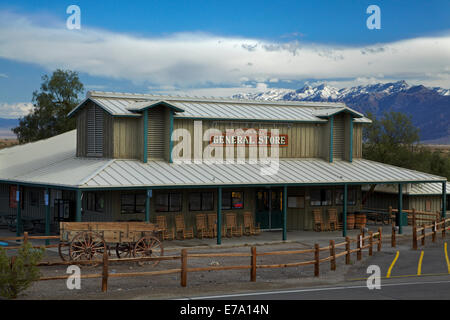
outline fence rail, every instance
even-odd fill
[[[424,224],[420,227],[413,225],[412,238],[412,246],[415,251],[418,247],[418,242],[420,239],[422,247],[424,246],[426,237],[431,236],[432,242],[436,242],[437,232],[440,230],[442,234],[442,238],[446,238],[446,233],[447,227],[450,223],[450,218],[439,220],[439,218],[432,223],[427,225]],[[430,229],[431,231],[427,233],[425,230]],[[418,232],[421,234],[418,236]]]
[[[110,258],[107,250],[104,252],[102,260],[65,261],[51,262],[39,262],[38,267],[55,266],[80,265],[102,265],[102,269],[101,273],[82,274],[81,279],[87,279],[102,278],[102,283],[101,287],[103,292],[107,291],[109,278],[167,275],[168,274],[180,274],[180,284],[183,288],[187,286],[188,274],[192,272],[201,272],[231,270],[250,270],[250,281],[255,282],[258,269],[267,269],[284,268],[306,266],[314,266],[314,276],[319,277],[321,268],[321,264],[330,262],[330,270],[336,270],[337,263],[337,259],[345,256],[345,264],[350,264],[350,255],[357,252],[357,260],[361,260],[363,251],[367,248],[369,257],[373,254],[373,247],[377,245],[377,251],[381,251],[382,245],[382,233],[381,228],[378,228],[378,232],[365,235],[363,230],[354,240],[347,236],[344,241],[336,244],[334,240],[330,240],[329,245],[321,247],[316,243],[312,249],[294,250],[288,250],[264,252],[258,252],[256,247],[252,246],[249,252],[207,253],[189,253],[187,249],[182,249],[179,255],[155,257],[124,258],[120,259]],[[109,270],[110,263],[122,263],[156,261],[169,261],[172,260],[180,260],[180,267],[166,270],[119,273],[110,273]],[[189,267],[187,262],[191,259],[208,258],[213,258],[216,257],[228,258],[235,257],[250,257],[250,263],[241,265],[216,266],[200,267]],[[310,260],[285,263],[271,264],[257,263],[257,257],[302,255],[305,254],[314,254],[314,259]],[[58,236],[29,236],[26,232],[23,237],[9,237],[8,240],[21,240],[25,243],[32,239],[58,239]],[[62,275],[60,276],[49,276],[41,277],[38,281],[66,280],[70,275]],[[322,252],[329,252],[325,258],[320,256]],[[356,244],[356,248],[351,248],[352,244]],[[345,247],[342,252],[337,252],[337,249],[341,250]]]

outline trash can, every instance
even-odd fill
[[[403,226],[408,226],[408,213],[402,211],[400,217],[400,224]]]

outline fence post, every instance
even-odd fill
[[[382,229],[380,226],[378,229],[379,236],[377,248],[377,251],[381,251],[382,247]]]
[[[425,224],[423,224],[422,227],[422,234],[421,245],[424,246],[425,244]]]
[[[432,229],[433,227],[432,238],[432,242],[435,242],[436,238],[436,231],[437,227],[436,220],[433,222],[433,226]]]
[[[412,215],[413,217],[412,222],[413,220],[412,225],[415,226],[416,226],[416,215],[414,207],[412,210]]]
[[[416,250],[417,250],[417,229],[415,225],[413,225],[412,231],[413,235],[412,233],[413,238],[412,236],[413,242],[413,249]]]
[[[257,256],[256,251],[256,247],[254,246],[252,247],[251,248],[251,272],[250,274],[251,282],[256,282],[256,258]]]
[[[446,232],[445,234],[446,228],[446,220],[447,219],[443,218],[442,233],[442,238],[445,238],[446,236]]]
[[[108,269],[109,261],[108,254],[108,250],[104,250],[103,255],[103,260],[102,279],[102,292],[106,292],[107,291],[108,283]]]
[[[336,264],[335,247],[335,242],[334,240],[330,240],[330,256],[331,258],[330,263],[330,267],[332,271],[335,271],[336,269]]]
[[[350,264],[350,239],[347,235],[345,238],[346,243],[345,248],[345,249],[347,253],[346,254],[346,263],[347,265]]]
[[[23,243],[26,245],[28,242],[28,232],[24,232],[23,239]]]
[[[187,249],[182,249],[181,252],[181,285],[182,287],[186,287],[187,283]]]
[[[357,259],[358,261],[362,259],[362,248],[361,246],[362,238],[360,233],[357,238],[357,250],[358,248],[357,255]]]
[[[319,272],[320,266],[319,268],[320,262],[320,249],[319,244],[316,243],[315,246],[315,250],[314,254],[315,258],[314,272],[314,276],[317,277],[319,276]]]
[[[369,241],[369,256],[372,256],[373,252],[373,233],[371,230],[369,233],[370,236]]]
[[[396,233],[395,226],[392,226],[392,230],[391,243],[391,247],[396,247]]]
[[[361,246],[363,247],[365,244],[365,239],[364,241],[365,233],[364,229],[361,225],[360,230],[360,234],[362,234],[362,241]]]

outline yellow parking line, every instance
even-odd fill
[[[447,242],[445,242],[444,245],[444,249],[447,266],[448,272],[450,275],[450,263],[447,250]]]
[[[386,278],[390,278],[392,269],[394,266],[399,256],[399,251],[397,251],[396,255],[392,263],[389,268],[387,273]]]
[[[418,266],[417,273],[418,276],[421,275],[422,262],[423,260],[424,252],[422,249],[421,254],[419,260]]]

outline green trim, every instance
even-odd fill
[[[357,112],[350,109],[345,108],[341,108],[343,109],[337,110],[337,111],[330,114],[324,115],[316,115],[317,117],[322,118],[327,118],[332,117],[335,115],[337,115],[344,112],[344,113],[348,113],[355,117],[356,118],[361,118],[365,117],[361,114]]]
[[[442,209],[441,216],[442,218],[446,218],[446,196],[447,198],[446,189],[446,182],[442,183]]]
[[[402,218],[403,200],[402,184],[398,184],[398,210],[396,214],[396,219],[397,225],[399,228],[399,234],[401,234],[403,233],[403,229],[402,227],[403,223]]]
[[[287,240],[287,186],[285,185],[284,184],[283,191],[282,209],[283,213],[283,225],[282,240],[285,241]]]
[[[0,183],[3,184],[8,184],[12,185],[20,183],[20,185],[25,186],[40,188],[47,188],[47,187],[56,189],[61,190],[66,190],[75,191],[79,188],[76,186],[70,187],[66,186],[54,185],[50,184],[32,183],[28,183],[19,181],[9,180],[0,180]]]
[[[80,222],[82,221],[82,217],[81,213],[82,209],[82,198],[81,200],[82,194],[82,192],[79,188],[76,192],[76,215],[75,220],[76,222]]]
[[[146,222],[150,222],[150,200],[151,202],[149,195],[149,190],[151,193],[151,189],[147,189],[146,198],[145,215],[145,220]]]
[[[143,122],[144,122],[143,128],[144,126],[143,133],[144,137],[143,150],[143,162],[146,163],[148,162],[148,110],[146,110],[145,109],[143,117],[144,116]]]
[[[222,234],[221,236],[222,222],[222,214],[221,210],[222,204],[222,187],[219,187],[218,189],[217,204],[217,224],[216,222],[217,228],[217,244],[220,245],[221,245],[221,240]]]
[[[330,130],[329,147],[329,161],[330,163],[333,162],[333,128],[334,118],[332,115],[329,119],[330,123]]]
[[[23,232],[22,227],[22,214],[21,209],[22,199],[23,195],[22,194],[23,190],[20,189],[20,185],[18,184],[17,183],[16,198],[17,201],[17,191],[19,196],[18,198],[16,212],[16,235],[17,237],[21,236],[22,232]]]
[[[184,112],[185,110],[169,103],[165,101],[159,101],[155,102],[153,101],[149,101],[147,102],[152,103],[146,107],[137,109],[138,108],[132,109],[128,109],[131,111],[141,112],[142,111],[146,111],[152,108],[154,108],[161,105],[165,106],[177,112]]]
[[[344,184],[344,193],[343,198],[344,196],[343,203],[343,237],[346,237],[347,235],[347,210],[348,192],[348,185],[346,184]]]
[[[169,136],[169,163],[173,163],[172,155],[173,145],[172,137],[174,125],[174,111],[172,110],[170,110],[170,118],[169,131],[170,129]]]
[[[46,188],[45,192],[44,201],[44,205],[45,205],[46,209],[45,218],[45,235],[48,236],[50,235],[50,223],[51,215],[50,204],[51,194],[51,190],[50,188]],[[46,239],[45,242],[46,245],[49,245],[50,243],[49,239]],[[48,201],[46,205],[45,204],[45,201],[46,197]]]
[[[349,147],[349,161],[352,162],[353,158],[353,118],[350,118],[350,128]]]
[[[292,183],[288,184],[284,183],[272,184],[263,183],[257,184],[221,184],[220,187],[225,188],[248,187],[262,187],[260,186],[269,187],[282,187],[286,185],[290,187],[299,186],[340,186],[344,184],[351,185],[349,186],[356,185],[384,184],[413,183],[431,183],[444,182],[442,181],[391,181],[387,182],[379,181],[371,181],[369,182],[346,182],[324,183]],[[120,190],[145,190],[150,186],[130,186],[128,187],[84,187],[79,189],[86,191],[97,191]],[[152,189],[184,189],[188,188],[192,189],[199,188],[217,188],[219,185],[200,185],[181,185],[159,186],[151,186]]]

